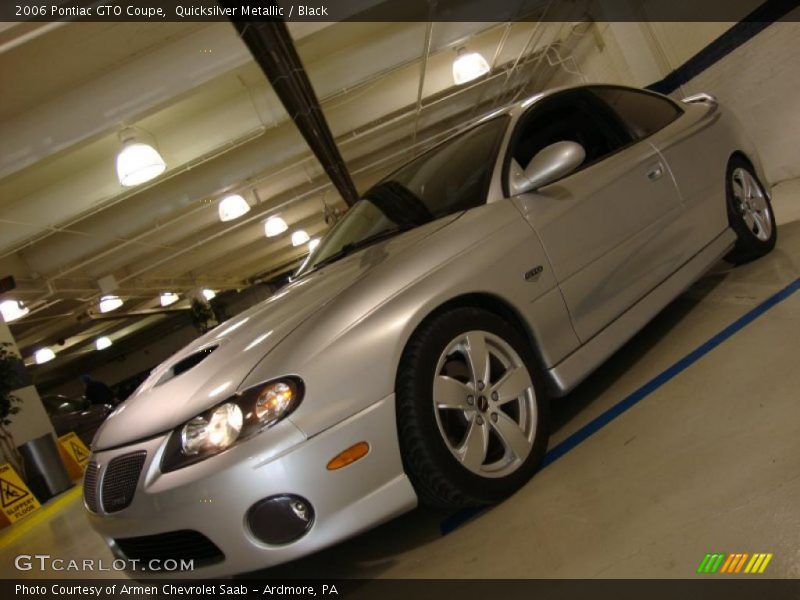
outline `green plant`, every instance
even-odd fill
[[[12,392],[24,384],[20,374],[20,357],[13,351],[11,343],[3,342],[0,346],[0,450],[6,461],[12,464],[22,476],[22,461],[11,433],[8,428],[12,423],[12,416],[16,415],[21,409],[22,400]]]
[[[209,304],[198,299],[193,299],[191,305],[190,313],[193,326],[200,332],[203,333],[209,330],[217,322],[215,314],[212,308]]]

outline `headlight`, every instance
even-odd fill
[[[243,423],[243,416],[240,407],[232,402],[226,402],[214,410],[208,419],[201,416],[196,417],[188,422],[181,430],[181,451],[188,456],[193,456],[205,451],[223,450],[235,442],[241,431]]]
[[[227,400],[221,404],[193,418],[175,430],[168,441],[161,463],[162,472],[172,471],[197,462],[223,451],[237,443],[250,437],[273,425],[290,414],[300,402],[303,391],[301,379],[290,377],[255,386]]]

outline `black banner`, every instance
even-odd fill
[[[726,0],[384,0],[239,0],[224,3],[211,0],[4,0],[0,5],[0,21],[127,21],[150,22],[211,21],[263,21],[270,20],[335,22],[342,21],[390,22],[395,21],[452,21],[481,22],[526,21],[681,21],[686,22],[716,21],[735,22],[760,19],[759,14],[766,12],[785,20],[800,21],[799,0],[744,0],[733,2]]]
[[[226,597],[242,599],[279,598],[286,600],[317,598],[359,600],[437,600],[456,598],[460,600],[482,600],[581,599],[602,600],[608,598],[619,600],[683,600],[687,598],[731,600],[768,599],[772,600],[797,599],[800,595],[800,581],[755,579],[750,575],[725,579],[717,575],[713,579],[681,580],[328,580],[281,581],[233,579],[229,580],[145,581],[117,580],[4,580],[0,586],[0,596],[5,598],[75,599],[128,600],[132,598],[149,598],[153,599]]]

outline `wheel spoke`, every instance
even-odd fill
[[[499,405],[517,398],[533,385],[526,369],[522,367],[510,367],[498,382],[494,386],[492,391],[497,393],[498,397],[496,401]]]
[[[484,421],[482,425],[477,424],[479,416],[475,415],[472,420],[466,437],[462,445],[458,451],[462,464],[466,467],[478,471],[483,464],[485,460],[488,447],[488,438],[489,430]]]
[[[741,180],[745,196],[746,199],[750,199],[753,194],[753,188],[751,178],[746,172],[741,172]]]
[[[481,381],[488,382],[490,361],[487,347],[485,337],[481,332],[471,332],[466,336],[467,344],[466,351],[472,376],[475,382]]]
[[[755,222],[752,211],[746,211],[742,216],[745,223],[750,230],[754,232]]]
[[[754,221],[755,225],[758,230],[755,235],[761,239],[765,239],[769,237],[770,229],[770,224],[767,216],[762,214],[757,211],[752,211],[751,216]]]
[[[746,199],[745,191],[740,178],[734,177],[732,181],[733,194],[736,198],[742,202],[744,202]]]
[[[529,452],[531,445],[517,422],[501,411],[496,413],[498,418],[496,422],[492,422],[492,426],[500,437],[505,447],[511,451],[516,456],[521,459],[525,458]]]
[[[467,403],[467,397],[470,393],[470,389],[466,385],[455,379],[442,375],[435,377],[433,393],[436,407],[440,409],[453,409],[466,410],[470,408]]]

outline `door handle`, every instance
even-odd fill
[[[654,181],[658,179],[663,176],[663,165],[660,163],[658,163],[647,172],[647,177],[650,181]]]

